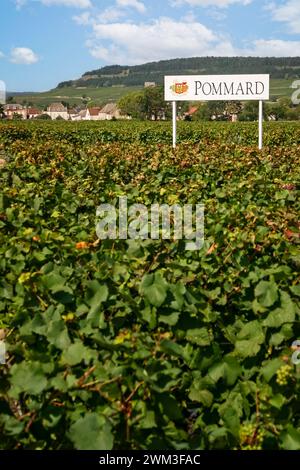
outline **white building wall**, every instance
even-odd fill
[[[67,120],[69,119],[69,115],[67,111],[65,112],[51,112],[47,111],[46,114],[48,114],[51,118],[53,120],[57,119],[57,117],[61,117],[65,120]]]

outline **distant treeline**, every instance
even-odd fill
[[[269,73],[273,79],[295,79],[300,78],[300,57],[276,58],[240,57],[199,57],[197,58],[191,58],[167,60],[135,66],[117,66],[119,65],[108,66],[85,73],[80,79],[62,82],[58,85],[58,88],[67,87],[94,87],[129,86],[143,86],[146,81],[156,82],[156,84],[163,84],[163,79],[166,74],[235,74],[258,73]]]

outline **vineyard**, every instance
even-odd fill
[[[300,124],[270,123],[265,125],[265,146],[262,152],[257,151],[257,124],[223,123],[179,123],[177,151],[171,149],[172,132],[170,123],[36,123],[0,123],[0,340],[4,338],[7,351],[5,364],[0,365],[0,449],[166,449],[170,450],[211,449],[300,449],[299,366],[292,363],[293,342],[300,339],[300,236],[299,201],[300,177]],[[102,202],[117,205],[119,196],[126,196],[131,203],[205,204],[205,244],[199,251],[187,251],[183,240],[98,240],[95,229],[96,209]]]

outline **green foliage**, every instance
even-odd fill
[[[111,426],[106,418],[98,415],[97,413],[88,413],[77,421],[71,426],[69,434],[70,438],[77,450],[98,450],[100,449],[111,450],[113,446],[113,436],[111,432]]]
[[[23,116],[20,114],[16,112],[17,113],[13,113],[12,119],[16,121],[19,121],[23,119]]]
[[[47,114],[41,114],[37,116],[33,119],[36,120],[45,120],[43,121],[47,120],[50,121],[51,119],[51,117]]]
[[[207,121],[213,120],[222,121],[229,120],[231,116],[240,114],[242,110],[243,106],[241,102],[237,101],[208,101],[210,102],[203,103],[199,106],[198,110],[194,115],[194,120]]]
[[[152,119],[156,121],[157,120],[163,118],[170,117],[170,104],[165,102],[164,97],[164,87],[160,86],[154,87],[149,87],[144,90],[144,95],[146,115],[148,119]]]
[[[169,103],[166,103],[164,99],[164,91],[163,87],[150,87],[141,91],[130,93],[121,98],[117,105],[123,113],[137,119],[146,119],[155,121],[162,118],[170,117]]]
[[[0,154],[5,163],[0,169],[0,329],[6,331],[7,363],[0,366],[0,449],[7,449],[272,449],[300,450],[299,399],[299,367],[291,363],[291,345],[299,336],[299,176],[300,127],[296,124],[269,123],[265,129],[266,147],[259,153],[257,149],[257,125],[218,123],[205,124],[179,123],[179,147],[172,151],[170,123],[116,123],[2,122],[0,128]],[[127,195],[130,203],[205,203],[205,243],[200,251],[185,251],[184,242],[171,240],[97,240],[95,229],[96,209],[103,201],[117,205],[120,195]]]
[[[174,59],[148,63],[134,66],[119,66],[117,65],[107,66],[87,72],[79,79],[62,82],[58,85],[58,91],[62,88],[91,87],[122,86],[143,86],[149,79],[159,85],[163,85],[164,75],[190,75],[191,73],[201,75],[236,74],[252,74],[254,70],[258,73],[269,73],[273,79],[295,79],[300,77],[300,66],[299,57],[274,58],[244,57],[194,57],[192,58]]]
[[[146,117],[145,114],[144,95],[142,91],[132,92],[124,96],[119,100],[118,105],[119,108],[123,114],[126,114],[136,119],[143,119]]]
[[[258,102],[253,101],[249,101],[244,104],[244,106],[239,118],[240,121],[257,121],[258,119],[258,111],[259,113],[258,106]],[[267,105],[264,105],[264,118],[266,118],[265,107]]]

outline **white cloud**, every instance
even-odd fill
[[[117,0],[117,5],[121,7],[131,7],[135,9],[140,13],[144,13],[146,12],[146,8],[143,2],[142,2],[138,0]]]
[[[97,16],[97,21],[99,21],[103,23],[108,23],[116,21],[125,16],[125,12],[120,9],[114,7],[110,7],[106,9],[103,12]]]
[[[108,23],[115,22],[126,16],[126,10],[129,8],[133,8],[142,14],[146,12],[146,8],[143,2],[136,0],[116,0],[115,5],[106,8],[102,10],[101,14],[94,15],[94,17],[91,16],[90,12],[85,12],[79,15],[73,16],[73,20],[80,25],[91,25],[99,23]],[[50,1],[48,0],[40,0],[43,1]]]
[[[78,8],[84,9],[85,8],[90,8],[92,5],[91,0],[35,0],[47,6],[51,6],[53,5],[58,6],[62,6]],[[16,5],[18,10],[19,9],[26,4],[29,0],[15,0]]]
[[[73,19],[77,24],[82,25],[89,25],[91,22],[91,16],[89,12],[85,12],[79,15],[73,16]]]
[[[235,54],[234,48],[227,39],[217,35],[211,30],[202,24],[196,21],[192,22],[178,21],[170,18],[160,18],[149,23],[113,23],[109,24],[97,23],[93,23],[93,38],[88,41],[87,45],[92,56],[110,63],[129,64],[136,64],[158,60],[182,57],[188,57],[205,55],[229,55],[231,56]]]
[[[272,19],[276,21],[281,22],[287,23],[290,32],[298,34],[300,33],[300,4],[299,0],[290,0],[285,3],[280,5],[272,3],[268,6],[268,10],[270,10],[272,14]]]
[[[120,19],[126,15],[124,10],[111,7],[107,7],[102,13],[95,16],[92,16],[90,12],[87,11],[81,14],[73,16],[73,19],[77,24],[85,26],[90,25],[94,25],[100,23],[109,23],[114,22]]]
[[[71,7],[82,8],[88,8],[92,6],[91,0],[40,0],[43,4],[48,5],[59,5]]]
[[[22,8],[25,4],[27,0],[15,0],[16,7],[18,10]]]
[[[0,59],[4,57],[4,52],[3,54],[1,50],[0,52]]]
[[[249,5],[254,0],[170,0],[171,5],[175,6],[179,6],[183,4],[187,4],[192,7],[211,7],[226,8],[229,6],[234,4]]]
[[[11,57],[10,60],[12,63],[19,64],[23,64],[30,65],[36,63],[39,59],[37,55],[29,48],[23,47],[17,47],[19,48],[14,48],[11,53]]]
[[[40,0],[43,4],[48,6],[55,5],[80,8],[88,8],[92,6],[91,0]]]
[[[260,39],[253,42],[253,47],[243,51],[243,55],[250,55],[262,57],[294,57],[299,55],[300,45],[300,41],[287,41],[275,39],[268,40]]]
[[[95,20],[91,23],[92,34],[86,45],[93,57],[107,63],[125,65],[133,65],[148,62],[176,58],[208,56],[298,56],[300,48],[300,41],[287,41],[276,39],[258,39],[242,46],[235,46],[229,38],[223,36],[201,24],[191,17],[192,22],[185,19],[177,20],[170,18],[159,18],[148,23],[144,22],[137,23],[129,22],[114,22],[107,24]]]

